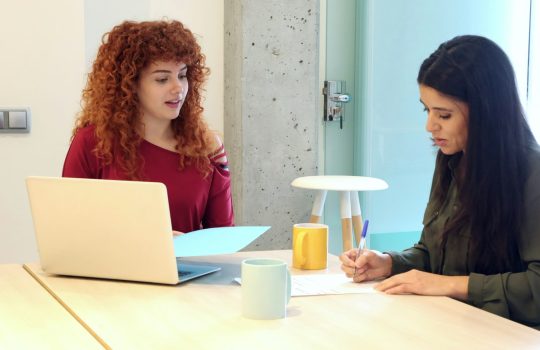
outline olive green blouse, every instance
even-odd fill
[[[423,220],[424,227],[419,242],[412,247],[401,252],[389,252],[393,260],[392,275],[415,269],[449,276],[468,275],[468,303],[490,312],[536,328],[540,330],[540,149],[534,147],[528,155],[529,171],[525,186],[525,211],[524,220],[518,241],[520,256],[527,268],[524,272],[487,275],[472,272],[472,261],[469,257],[470,230],[466,228],[456,234],[449,235],[445,246],[441,248],[441,237],[444,225],[454,215],[459,206],[458,190],[454,180],[450,183],[449,194],[441,207],[436,208],[430,199]]]

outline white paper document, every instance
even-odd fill
[[[291,290],[291,297],[304,296],[327,295],[352,294],[363,294],[378,293],[373,287],[379,282],[369,282],[357,283],[353,282],[351,278],[346,277],[345,274],[309,274],[307,275],[295,275],[291,276],[292,287]],[[233,280],[241,285],[241,278],[237,277]]]
[[[351,278],[346,277],[345,274],[308,274],[306,275],[296,275],[292,276],[292,283],[291,296],[302,296],[325,295],[349,294],[376,293],[378,292],[373,287],[379,282],[369,282],[357,283],[353,282]]]

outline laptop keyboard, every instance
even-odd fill
[[[190,271],[180,271],[179,269],[178,274],[181,277],[186,276],[192,274],[192,272]]]

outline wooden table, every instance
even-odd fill
[[[28,273],[19,265],[0,265],[0,349],[104,349],[97,340],[56,300]]]
[[[167,349],[171,348],[206,349],[334,349],[357,347],[367,349],[540,349],[540,332],[446,297],[396,296],[381,294],[357,294],[326,296],[293,297],[289,304],[286,319],[263,321],[246,319],[241,316],[241,287],[231,280],[240,275],[240,262],[247,257],[271,257],[285,259],[291,266],[291,251],[268,251],[264,252],[245,252],[227,255],[189,259],[222,265],[222,271],[176,286],[166,286],[126,282],[52,276],[43,273],[37,263],[26,266],[85,322],[112,349]],[[329,256],[329,269],[321,271],[302,271],[291,268],[292,274],[313,273],[340,273],[338,257]]]

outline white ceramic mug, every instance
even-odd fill
[[[291,278],[286,262],[278,259],[270,259],[257,258],[243,260],[241,267],[242,295],[242,315],[247,318],[253,319],[264,320],[284,318],[286,315],[286,308],[291,296]]]

